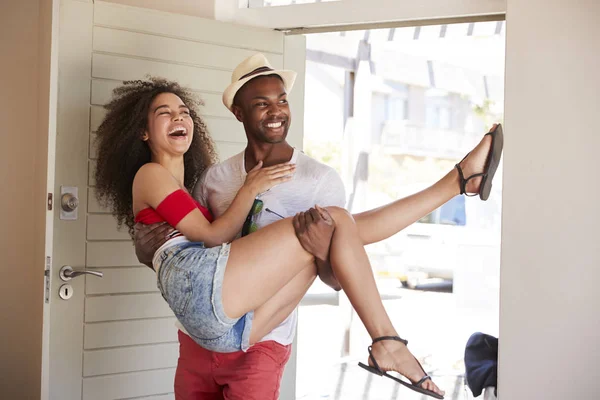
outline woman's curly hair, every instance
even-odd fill
[[[110,209],[117,220],[120,228],[124,223],[129,229],[130,236],[134,233],[134,217],[132,207],[132,186],[135,175],[142,166],[151,161],[151,152],[147,142],[142,141],[142,136],[147,128],[149,107],[156,96],[162,93],[172,93],[178,96],[189,109],[194,126],[192,144],[184,156],[185,176],[184,186],[190,191],[203,171],[217,159],[212,140],[209,135],[205,124],[198,112],[199,106],[204,105],[192,93],[175,82],[156,77],[150,77],[146,80],[125,81],[121,86],[114,89],[112,100],[104,107],[109,111],[97,131],[98,158],[95,174],[96,188],[96,196],[101,205]]]

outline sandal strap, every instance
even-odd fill
[[[373,366],[377,371],[380,376],[383,375],[384,371],[381,369],[376,360],[373,356],[372,353],[372,346],[368,346],[369,357],[373,364]]]
[[[458,162],[455,166],[456,170],[457,169],[459,176],[459,180],[460,194],[466,194],[466,185],[467,181],[465,180],[463,172],[461,167],[459,163]]]
[[[417,382],[412,385],[416,386],[418,386],[420,387],[422,383],[426,381],[427,380],[432,380],[431,376],[427,375],[426,375]]]
[[[387,340],[392,340],[399,341],[407,345],[408,341],[399,337],[400,336],[384,336],[373,339],[373,344],[380,341]],[[375,358],[372,354],[372,346],[368,346],[369,357],[372,362],[373,366],[377,371],[379,375],[383,375],[385,373],[384,372],[378,364]]]
[[[372,344],[376,343],[380,341],[387,340],[392,340],[399,341],[406,345],[408,344],[408,341],[399,337],[400,336],[383,336],[373,339]]]
[[[458,170],[459,178],[460,194],[463,195],[463,194],[469,197],[477,196],[478,194],[479,193],[470,194],[466,192],[466,186],[468,182],[472,179],[479,177],[483,177],[487,175],[486,173],[480,173],[474,174],[465,179],[464,174],[461,167],[459,163],[454,166]]]

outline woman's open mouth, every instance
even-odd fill
[[[183,138],[187,136],[187,129],[183,127],[175,127],[168,132],[168,134],[170,137],[179,138]]]

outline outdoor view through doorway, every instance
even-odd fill
[[[369,209],[418,191],[441,177],[473,147],[494,122],[502,122],[504,110],[504,80],[505,22],[495,21],[443,25],[352,31],[307,35],[304,152],[335,168],[345,182],[348,209],[354,213]],[[465,387],[463,358],[466,341],[473,332],[483,332],[498,337],[498,316],[502,164],[495,179],[492,195],[487,202],[459,196],[390,239],[367,248],[384,304],[400,334],[410,341],[410,348],[446,393],[447,400],[473,398]],[[380,379],[358,368],[357,361],[365,361],[370,339],[346,300],[317,281],[300,309],[298,330],[297,399],[421,399],[420,395],[400,388],[388,380]]]

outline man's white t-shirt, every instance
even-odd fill
[[[344,207],[346,200],[344,186],[338,174],[334,169],[311,158],[294,148],[291,162],[296,164],[296,170],[293,179],[277,186],[259,196],[263,203],[263,210],[252,219],[260,228],[281,219],[277,214],[284,217],[291,217],[316,205],[323,206],[335,206]],[[193,194],[196,199],[205,206],[209,208],[215,217],[222,215],[230,205],[238,191],[244,183],[246,178],[244,151],[218,164],[211,166],[200,179],[195,188]],[[287,345],[293,342],[297,321],[297,308],[292,314],[270,333],[264,337],[261,341],[273,340],[283,345]],[[176,325],[182,332],[186,333],[182,325],[177,321]]]

